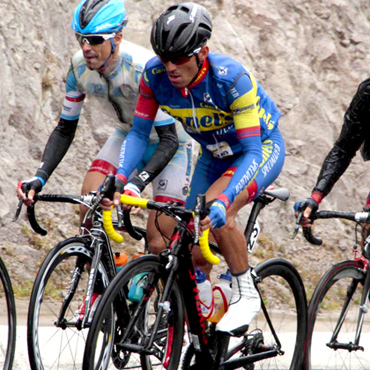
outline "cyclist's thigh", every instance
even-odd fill
[[[108,139],[97,155],[92,164],[88,172],[99,172],[107,176],[110,172],[115,174],[118,167],[120,151],[122,144],[126,137],[127,133],[121,128],[117,128],[114,132]]]
[[[162,171],[153,181],[153,198],[157,201],[165,201],[174,200],[184,205],[187,195],[188,195],[190,179],[192,168],[192,163],[193,143],[192,139],[187,141],[180,141],[180,145],[179,148],[174,156],[168,164]],[[146,163],[149,159],[147,155],[144,156]],[[152,147],[157,145],[150,144],[149,146]]]
[[[194,172],[191,183],[189,196],[186,201],[186,208],[194,208],[197,194],[205,194],[214,182],[216,182],[229,167],[232,163],[232,161],[224,160],[219,160],[213,156],[210,152],[205,149],[201,149]]]

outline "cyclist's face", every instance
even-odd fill
[[[98,70],[103,65],[110,55],[112,49],[111,40],[109,39],[98,45],[92,45],[87,42],[79,43],[83,53],[86,63],[87,67],[91,70]],[[116,46],[119,44],[122,38],[122,33],[117,33],[112,40]],[[112,62],[113,58],[111,58],[106,65],[108,65]]]
[[[165,67],[168,75],[169,79],[173,86],[179,89],[183,88],[189,85],[197,74],[199,69],[196,56],[192,56],[191,58],[182,58],[178,61],[173,61],[160,58]],[[201,62],[208,56],[209,51],[207,46],[204,46],[198,54],[198,57]]]

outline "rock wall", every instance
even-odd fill
[[[278,1],[268,0],[199,0],[213,13],[214,33],[209,45],[212,51],[222,52],[244,62],[277,104],[282,113],[280,124],[286,143],[287,155],[284,169],[275,186],[287,187],[291,193],[291,199],[284,204],[276,202],[262,213],[260,220],[263,232],[253,262],[273,256],[283,256],[294,261],[303,275],[309,290],[328,264],[348,254],[354,237],[353,229],[348,223],[329,221],[317,225],[316,230],[327,243],[324,248],[310,247],[300,234],[295,240],[290,240],[294,224],[293,203],[308,196],[316,180],[322,161],[339,133],[344,113],[359,83],[369,75],[370,9],[366,0],[282,0]],[[58,119],[64,94],[64,82],[71,55],[79,48],[70,26],[73,9],[78,3],[74,0],[3,0],[0,4],[0,141],[0,194],[1,256],[6,262],[16,283],[18,296],[26,296],[37,270],[38,265],[55,242],[76,232],[78,223],[78,209],[67,205],[42,205],[38,207],[41,222],[49,229],[49,238],[37,237],[29,228],[24,216],[16,223],[11,222],[17,203],[15,194],[17,181],[31,177],[37,168],[47,139]],[[79,193],[84,174],[101,145],[116,125],[115,120],[105,116],[86,102],[73,145],[45,188],[49,192]],[[370,180],[366,172],[367,166],[358,155],[322,207],[346,210],[360,210],[370,187]],[[150,48],[149,36],[153,19],[175,0],[125,0],[130,22],[123,32],[125,38]],[[243,227],[248,216],[249,206],[238,217]],[[19,261],[23,264],[20,272]]]

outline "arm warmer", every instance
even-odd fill
[[[136,176],[131,182],[135,184],[141,191],[163,170],[175,154],[179,147],[179,143],[176,131],[175,123],[170,125],[158,126],[155,127],[159,137],[160,141],[153,155],[141,173]]]
[[[46,182],[52,173],[61,161],[68,150],[74,138],[76,129],[77,128],[78,120],[71,120],[71,121],[60,118],[59,122],[56,128],[54,129],[49,138],[42,157],[42,162],[35,175],[42,178]]]
[[[351,162],[356,153],[364,142],[365,138],[369,137],[370,128],[368,123],[370,119],[370,79],[367,79],[359,85],[357,92],[353,98],[351,103],[345,114],[342,129],[339,137],[325,159],[323,164],[315,187],[312,192],[319,191],[324,197],[328,194],[338,180],[346,170]]]

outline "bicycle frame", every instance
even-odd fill
[[[176,278],[178,279],[178,284],[182,293],[187,314],[187,323],[194,347],[196,351],[197,364],[203,364],[208,368],[213,368],[214,364],[219,363],[220,368],[225,369],[235,369],[245,365],[253,363],[260,360],[278,356],[285,353],[281,349],[281,345],[266,308],[261,298],[262,309],[270,329],[276,342],[276,346],[261,353],[252,354],[247,357],[224,361],[223,356],[227,354],[222,352],[227,345],[230,337],[226,334],[219,334],[217,358],[212,358],[206,333],[206,319],[202,316],[200,301],[195,276],[195,270],[192,262],[191,251],[189,247],[193,242],[193,238],[188,232],[186,228],[186,220],[178,224],[172,237],[168,249],[160,254],[164,257],[168,257],[169,261],[165,267],[169,274],[158,313],[157,319],[154,325],[153,333],[148,343],[147,349],[151,347],[154,341],[154,337],[159,325],[159,320],[162,314],[165,303],[169,296],[173,284]],[[254,224],[260,211],[268,204],[274,200],[264,195],[257,199],[254,203],[252,209],[245,231],[246,238],[249,238],[252,232]],[[238,352],[246,343],[248,339],[244,338],[243,342],[229,351],[227,358],[231,357],[231,354]]]

